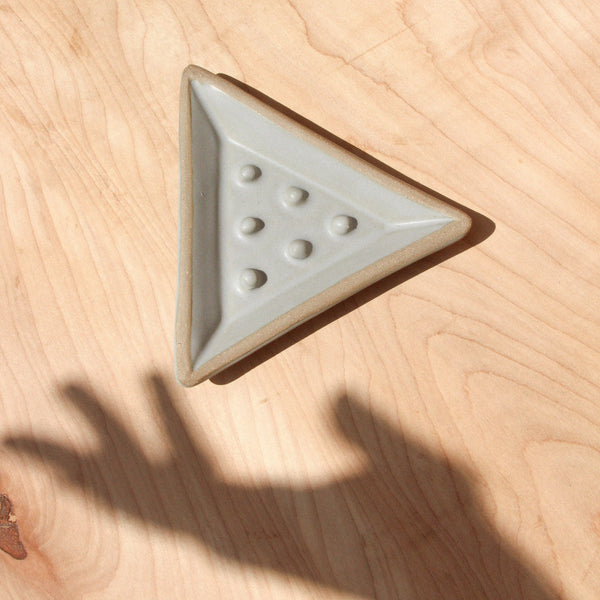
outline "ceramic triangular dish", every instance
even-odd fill
[[[180,114],[180,174],[181,180],[178,293],[176,333],[176,371],[179,382],[189,386],[204,380],[292,328],[392,272],[461,238],[470,228],[469,216],[415,187],[389,175],[256,98],[228,80],[191,65],[183,72]]]

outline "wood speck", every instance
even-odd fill
[[[20,539],[18,527],[15,515],[12,512],[12,503],[6,494],[0,494],[0,549],[8,554],[12,557],[19,560],[26,558],[27,553]]]

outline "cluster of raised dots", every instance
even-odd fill
[[[262,287],[267,281],[267,275],[263,270],[252,268],[242,270],[239,276],[239,286],[244,291],[249,291]],[[344,236],[357,228],[358,222],[356,218],[348,215],[339,214],[332,218],[328,227],[330,233],[336,236]],[[288,244],[285,251],[286,255],[295,261],[301,261],[308,258],[313,253],[313,245],[310,241],[303,239],[295,239]],[[298,207],[306,203],[309,197],[309,192],[299,187],[291,186],[284,190],[281,196],[281,200],[286,207],[293,208]],[[252,236],[265,228],[265,222],[257,217],[247,216],[239,224],[239,232],[246,236]],[[246,164],[239,169],[239,180],[243,183],[250,183],[259,179],[263,173],[258,166],[251,164]]]

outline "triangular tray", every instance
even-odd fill
[[[179,382],[188,386],[197,384],[294,327],[394,271],[462,238],[470,228],[470,217],[416,187],[382,171],[253,96],[225,78],[192,65],[183,72],[180,113],[180,176],[181,180],[178,290],[176,336],[176,372]]]

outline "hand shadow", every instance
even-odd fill
[[[315,486],[245,485],[220,478],[207,450],[191,436],[160,377],[150,379],[153,397],[171,449],[168,459],[151,463],[123,425],[88,391],[74,384],[64,389],[64,395],[87,419],[101,440],[101,449],[81,455],[64,446],[30,436],[4,439],[5,446],[30,455],[43,464],[50,463],[67,482],[114,511],[120,511],[141,522],[188,534],[227,559],[287,574],[365,598],[392,599],[507,599],[548,600],[558,597],[541,574],[525,563],[490,526],[471,488],[472,476],[464,469],[451,464],[365,409],[362,403],[349,396],[340,397],[334,410],[338,433],[366,455],[366,467],[355,475]]]

